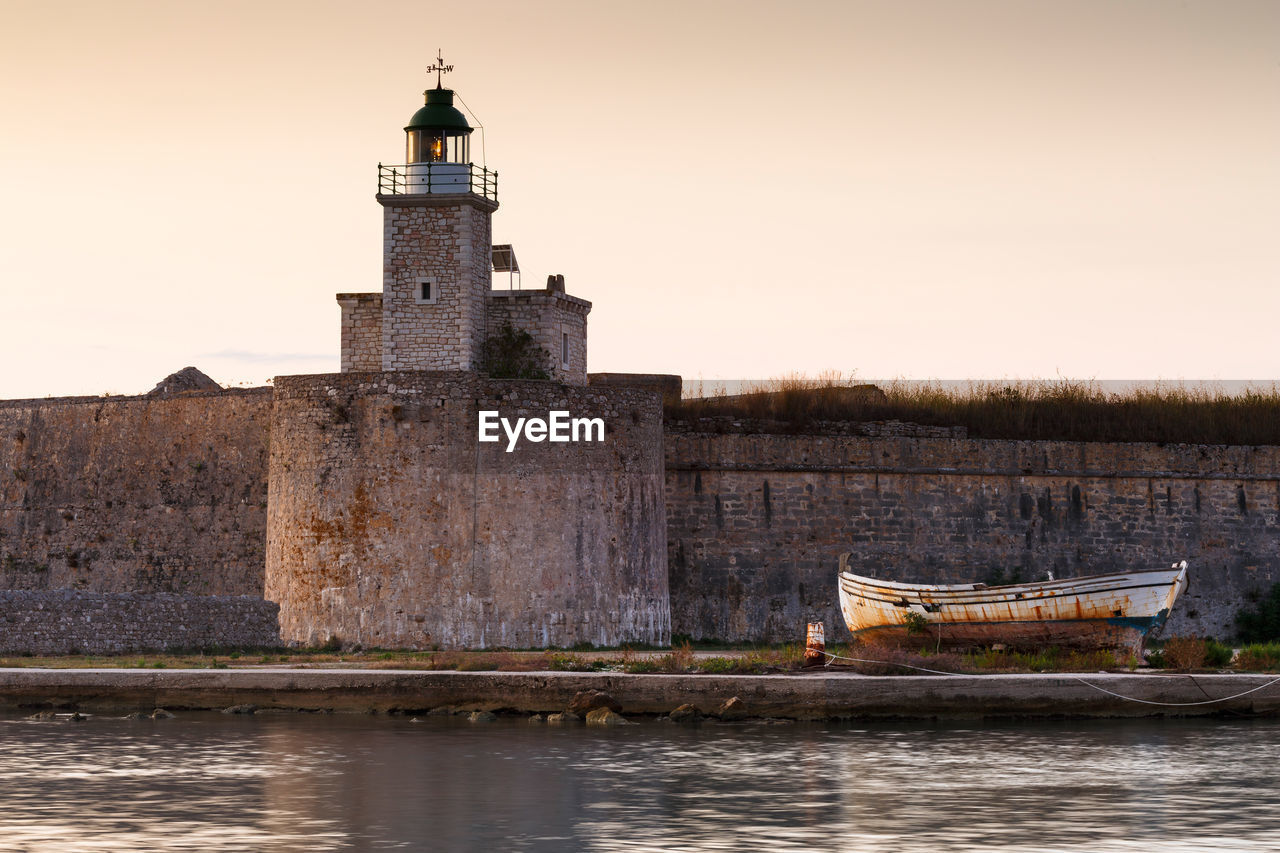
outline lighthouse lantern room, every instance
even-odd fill
[[[497,174],[471,162],[470,136],[473,130],[465,116],[455,105],[455,91],[443,87],[441,74],[454,70],[438,56],[437,63],[428,70],[437,72],[437,87],[424,91],[425,103],[413,115],[404,129],[406,134],[406,157],[404,166],[379,166],[379,195],[467,194],[472,193],[496,201]]]
[[[426,104],[414,114],[405,130],[407,135],[406,162],[410,164],[429,162],[469,163],[469,136],[472,130],[462,113],[453,106],[454,92],[442,87],[425,91]]]
[[[472,129],[461,112],[453,106],[454,91],[439,87],[425,91],[426,104],[415,113],[406,127],[406,153],[407,193],[465,193],[471,191],[471,170],[469,140]]]

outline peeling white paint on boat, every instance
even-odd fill
[[[848,553],[841,557],[838,581],[841,610],[850,631],[860,639],[900,641],[908,637],[908,624],[927,629],[928,637],[950,647],[1002,643],[1015,646],[1048,645],[1082,648],[1127,648],[1139,652],[1147,637],[1161,628],[1188,581],[1186,560],[1167,569],[1106,574],[1034,583],[990,586],[980,583],[953,585],[906,584],[855,575],[848,571]]]

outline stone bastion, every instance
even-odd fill
[[[636,388],[576,387],[547,382],[491,380],[470,373],[401,371],[279,377],[275,382],[269,459],[265,597],[280,604],[281,639],[289,643],[318,644],[336,638],[344,643],[407,648],[535,647],[670,642],[670,609],[667,574],[662,411],[658,393]],[[553,410],[603,421],[604,440],[568,442],[519,440],[510,451],[508,439],[481,443],[478,428],[481,411],[498,411],[503,418],[546,418]]]

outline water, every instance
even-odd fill
[[[0,721],[0,851],[248,850],[637,851],[822,850],[1204,851],[1280,849],[1280,721],[1232,719],[940,724],[706,724],[693,729],[649,721],[621,729],[533,726],[519,718],[472,725],[461,719],[190,714],[172,720]]]

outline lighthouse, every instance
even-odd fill
[[[498,209],[498,175],[485,165],[472,162],[471,126],[454,91],[443,86],[443,75],[453,69],[439,55],[428,71],[436,73],[435,86],[424,91],[424,100],[404,127],[405,164],[379,164],[377,200],[383,209],[383,285],[381,293],[343,293],[336,297],[342,309],[342,372],[443,371],[485,372],[485,342],[513,331],[528,336],[542,366],[539,377],[575,385],[587,385],[586,331],[591,302],[566,294],[563,275],[549,275],[545,289],[492,289],[495,258],[503,271],[516,268],[512,246],[492,246],[492,214]]]
[[[473,168],[470,158],[470,135],[472,131],[464,116],[454,105],[454,91],[438,86],[425,92],[425,105],[414,114],[406,128],[406,143],[405,192],[413,194],[471,193]],[[389,177],[392,185],[396,185],[396,171],[392,167],[390,176],[382,169],[380,177]],[[488,174],[482,167],[480,173],[482,185]]]
[[[470,161],[470,124],[454,104],[455,92],[442,86],[441,76],[452,68],[440,60],[428,70],[437,73],[436,88],[425,91],[425,102],[405,125],[405,165],[380,165],[377,199],[383,208],[383,275],[380,370],[476,370],[486,335],[486,300],[491,287],[491,216],[497,208],[497,174]]]
[[[405,163],[379,165],[377,192],[384,227],[382,292],[338,294],[342,318],[342,373],[276,378],[272,415],[264,596],[280,604],[281,637],[288,643],[340,642],[392,648],[530,647],[670,642],[661,398],[643,383],[587,375],[587,317],[592,303],[565,293],[564,275],[549,274],[545,288],[514,287],[514,249],[491,243],[491,218],[497,207],[497,174],[472,161],[471,124],[441,77],[450,69],[437,57],[434,85],[402,120]],[[547,429],[526,428],[527,441],[490,441],[485,424],[539,420]],[[567,418],[599,426],[592,438],[560,440],[554,426]]]

